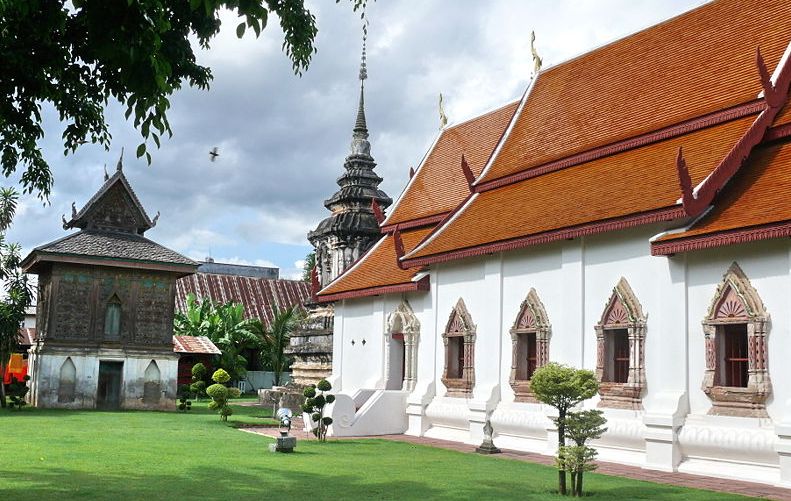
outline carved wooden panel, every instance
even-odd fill
[[[163,277],[153,276],[142,276],[139,282],[135,317],[136,323],[135,343],[140,344],[169,344],[172,334],[171,320],[173,308],[170,288],[172,284]]]
[[[50,339],[71,341],[88,340],[90,336],[91,303],[90,298],[94,281],[92,276],[87,271],[69,271],[60,276],[55,301],[55,309],[54,322],[57,329],[48,333]]]

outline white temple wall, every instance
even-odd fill
[[[780,470],[791,483],[791,387],[783,383],[791,379],[791,245],[783,239],[665,257],[650,256],[649,238],[662,230],[661,224],[620,232],[553,243],[511,252],[431,266],[430,292],[348,300],[336,312],[336,330],[342,328],[344,388],[362,388],[383,375],[383,344],[373,341],[375,331],[382,340],[387,316],[406,297],[420,322],[416,389],[408,398],[409,433],[479,444],[480,430],[487,416],[492,420],[499,446],[550,453],[554,452],[554,428],[548,418],[552,409],[536,404],[516,402],[510,385],[511,343],[509,331],[530,288],[535,288],[552,323],[549,360],[596,370],[596,326],[619,278],[626,278],[647,317],[645,344],[645,388],[641,410],[604,409],[610,431],[596,443],[602,458],[649,467],[780,483]],[[704,340],[701,322],[727,269],[736,260],[764,302],[772,320],[768,332],[769,369],[773,391],[767,403],[770,419],[709,416],[710,401],[701,388],[705,367]],[[448,398],[442,381],[445,352],[442,337],[450,312],[461,297],[476,327],[475,358],[475,386],[471,398]],[[365,337],[368,343],[349,359],[350,340]],[[596,396],[584,405],[595,408],[599,400]]]

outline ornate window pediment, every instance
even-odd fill
[[[713,403],[708,414],[755,417],[768,417],[765,404],[772,389],[767,366],[767,326],[770,317],[761,299],[738,264],[734,262],[725,274],[715,293],[705,318],[702,323],[705,338],[706,367],[702,387]]]
[[[534,370],[546,364],[549,360],[549,341],[551,334],[551,326],[544,306],[534,288],[530,290],[526,298],[522,303],[516,319],[510,331],[512,343],[512,364],[510,376],[510,382],[515,394],[515,400],[519,402],[537,402],[530,388],[530,381]]]
[[[646,386],[644,353],[645,345],[646,323],[647,318],[626,279],[622,277],[614,289],[605,307],[601,318],[595,327],[597,339],[597,361],[596,374],[600,384],[600,407],[642,409],[641,399]]]
[[[409,391],[414,389],[417,377],[417,344],[419,339],[420,323],[408,302],[404,299],[399,305],[387,318],[385,350],[385,370],[386,388],[390,388],[390,381],[393,370],[391,356],[393,341],[396,337],[400,337],[403,344],[403,374],[401,374],[403,381],[395,381],[394,384],[400,384],[401,389]]]
[[[476,329],[461,297],[450,314],[445,331],[442,335],[445,348],[445,362],[442,380],[447,389],[447,396],[470,396],[475,383],[474,364],[474,350],[476,335]]]

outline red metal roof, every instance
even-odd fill
[[[256,318],[261,320],[265,327],[269,326],[273,318],[273,311],[275,307],[281,309],[296,305],[302,305],[310,296],[310,284],[302,281],[280,279],[276,280],[229,275],[198,273],[179,279],[176,283],[176,311],[185,312],[187,295],[192,292],[200,299],[206,297],[217,303],[235,302],[243,305],[246,318]]]
[[[199,354],[221,354],[221,352],[207,336],[183,336],[173,335],[173,342],[174,352],[178,353]]]
[[[31,346],[35,343],[36,339],[36,328],[26,328],[24,327],[19,329],[18,342],[20,346]]]

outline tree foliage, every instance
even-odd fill
[[[212,400],[209,404],[209,408],[218,411],[220,416],[221,421],[227,421],[228,416],[232,415],[233,411],[228,402],[231,398],[238,397],[240,393],[238,389],[225,386],[231,379],[230,375],[223,369],[219,369],[212,374],[212,379],[216,383],[206,388],[206,393]]]
[[[2,282],[2,297],[0,297],[0,379],[4,373],[10,357],[18,348],[18,342],[19,330],[25,318],[25,310],[32,302],[33,294],[26,277],[20,269],[21,258],[19,245],[14,243],[7,243],[5,239],[5,233],[12,221],[17,205],[18,195],[12,188],[1,188],[0,193],[0,282]],[[6,408],[5,386],[0,382],[0,407]]]
[[[304,389],[303,394],[306,398],[305,402],[302,407],[303,412],[311,419],[307,420],[312,428],[313,434],[322,442],[326,440],[329,425],[333,422],[332,418],[324,415],[326,405],[331,404],[335,401],[335,396],[329,393],[332,388],[330,383],[326,379],[322,379],[318,384],[309,386]]]
[[[306,255],[303,266],[303,271],[302,280],[309,283],[311,282],[311,275],[313,270],[316,265],[316,255],[315,251],[311,251],[310,253]]]
[[[72,152],[85,142],[98,143],[108,149],[111,140],[104,110],[111,99],[125,106],[127,119],[131,117],[143,140],[137,149],[137,157],[145,156],[150,164],[149,140],[159,147],[161,136],[173,134],[166,114],[170,106],[169,97],[184,85],[207,89],[212,77],[210,68],[197,64],[193,39],[202,48],[207,48],[220,29],[219,12],[224,9],[235,11],[241,21],[235,28],[240,39],[248,30],[258,37],[272,16],[277,18],[284,35],[282,49],[291,60],[294,72],[300,74],[307,68],[315,51],[314,41],[317,31],[315,16],[305,8],[303,0],[0,0],[0,60],[4,63],[0,76],[0,93],[5,97],[0,104],[0,164],[6,177],[20,165],[24,166],[21,182],[25,192],[35,192],[44,199],[49,196],[53,182],[52,173],[38,145],[45,132],[41,125],[43,104],[51,105],[65,125],[62,135],[64,153]]]
[[[594,409],[575,412],[568,412],[565,421],[565,437],[571,440],[574,444],[573,446],[566,446],[558,451],[558,462],[564,470],[571,473],[571,489],[572,495],[580,497],[583,495],[583,480],[584,472],[596,470],[595,460],[597,453],[595,449],[587,445],[588,441],[599,438],[608,429],[603,426],[607,423],[602,411]]]
[[[598,391],[598,382],[593,371],[578,369],[553,362],[545,365],[535,371],[531,379],[531,389],[538,400],[557,409],[559,415],[555,420],[558,430],[558,447],[561,452],[565,446],[567,413],[570,409],[585,400],[594,396]],[[561,494],[566,495],[566,472],[562,462],[559,462],[558,488]]]
[[[288,371],[291,361],[284,351],[289,345],[291,335],[298,326],[301,319],[300,311],[295,305],[284,309],[273,308],[273,320],[269,328],[264,328],[260,321],[253,324],[253,330],[261,339],[261,350],[260,355],[262,364],[274,373],[274,386],[280,386],[283,372]]]
[[[177,312],[174,317],[174,330],[177,335],[204,336],[208,337],[222,352],[217,361],[216,366],[228,372],[233,380],[243,379],[246,374],[248,361],[242,354],[247,349],[260,347],[261,340],[254,331],[255,320],[244,319],[244,307],[240,304],[234,303],[216,304],[208,298],[203,298],[200,302],[194,294],[189,294],[186,301],[187,307],[186,312]]]

